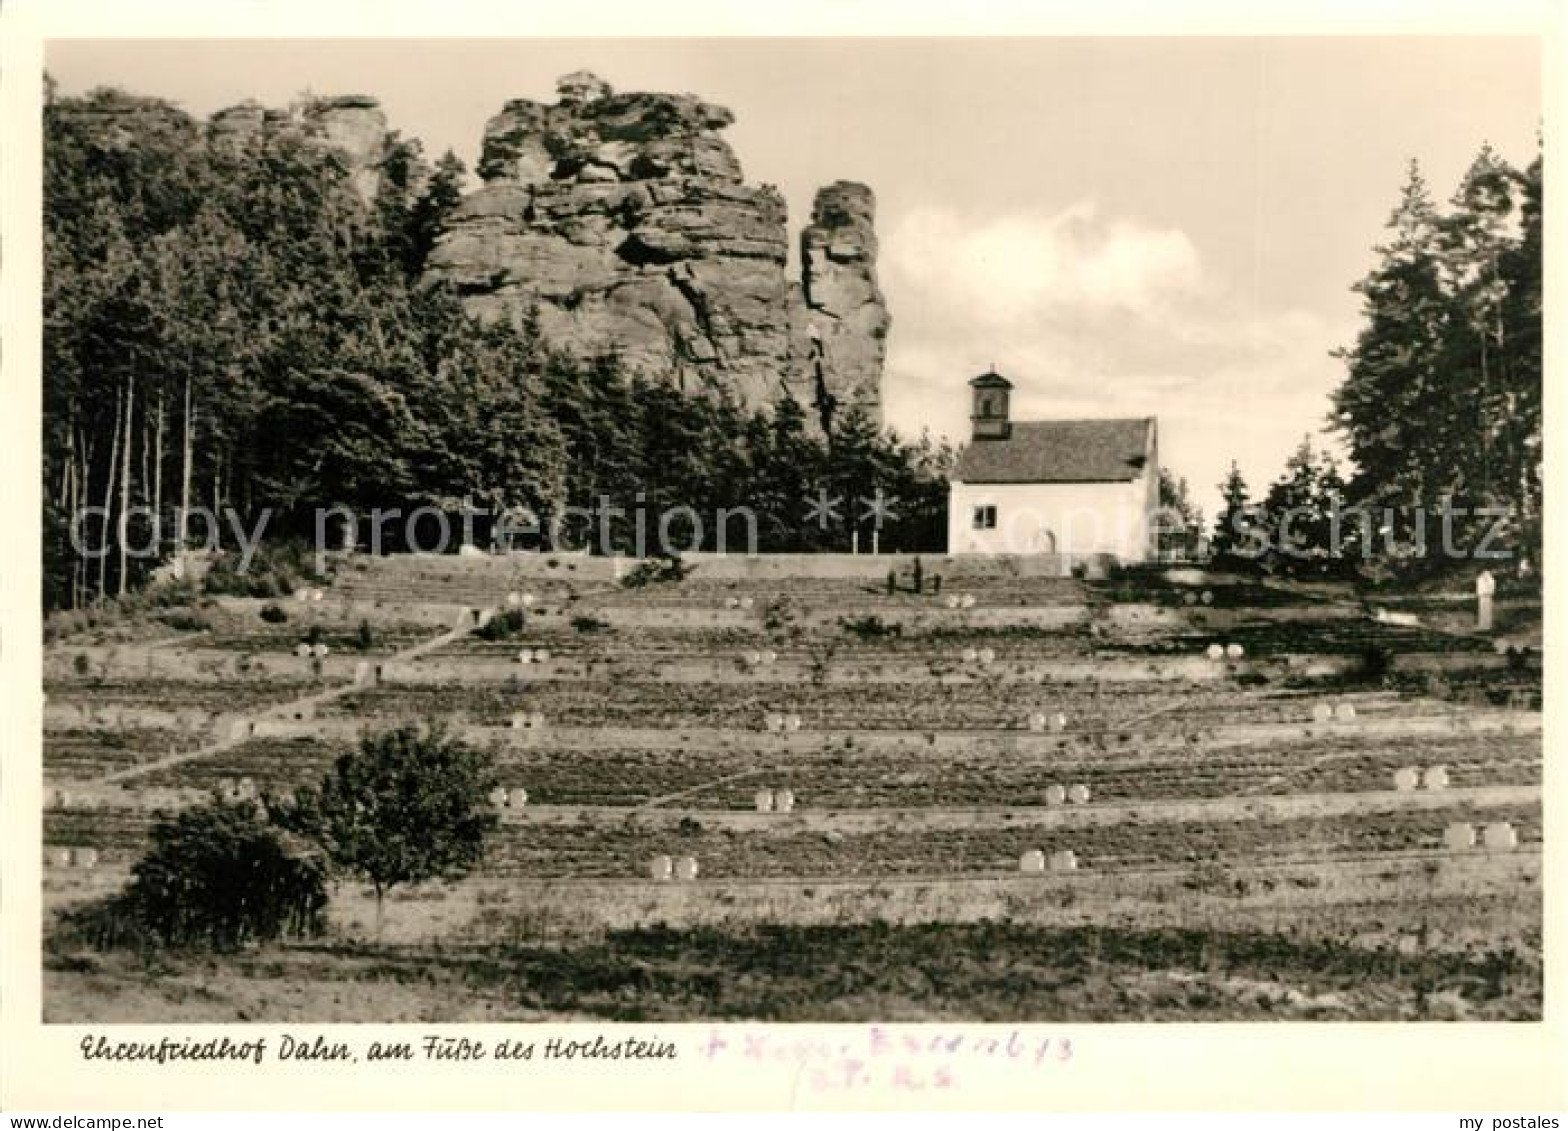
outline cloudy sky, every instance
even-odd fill
[[[395,127],[436,154],[449,147],[473,166],[485,120],[509,97],[552,98],[556,76],[587,67],[619,89],[687,90],[730,107],[738,119],[728,132],[749,180],[779,185],[798,226],[817,186],[842,177],[868,182],[878,195],[882,282],[894,320],[884,388],[889,422],[904,433],[967,434],[967,378],[993,364],[1015,382],[1018,417],[1152,415],[1160,419],[1163,462],[1187,479],[1212,515],[1216,484],[1233,457],[1256,487],[1274,476],[1302,433],[1320,431],[1341,369],[1329,352],[1354,340],[1359,305],[1349,286],[1366,272],[1411,157],[1420,160],[1437,195],[1446,197],[1484,140],[1518,165],[1532,159],[1541,106],[1539,51],[1534,40],[1494,38],[1113,38],[966,39],[53,41],[46,66],[70,94],[104,83],[170,98],[199,115],[250,97],[281,105],[300,92],[375,94]]]

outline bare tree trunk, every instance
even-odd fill
[[[144,505],[149,501],[148,491],[151,480],[150,474],[151,430],[151,419],[145,405],[142,414],[140,466],[141,474],[137,501]]]
[[[86,435],[78,446],[80,451],[79,471],[76,476],[74,505],[77,509],[83,506],[90,483],[90,471],[94,445],[91,436]],[[79,608],[86,603],[86,597],[88,586],[87,559],[84,553],[79,553],[74,575],[75,585],[73,600],[73,607]]]
[[[1491,433],[1489,352],[1486,332],[1483,328],[1478,334],[1480,373],[1480,384],[1477,400],[1477,413],[1481,444],[1482,483],[1483,505],[1490,505],[1491,471]]]
[[[157,404],[156,427],[154,433],[154,453],[153,457],[154,475],[152,482],[152,505],[155,529],[155,544],[160,557],[163,543],[161,514],[164,441],[166,423],[165,398],[161,389]]]
[[[69,503],[72,479],[74,474],[76,429],[73,420],[67,420],[65,427],[65,450],[63,455],[59,487],[56,496],[56,505],[69,514]]]
[[[76,512],[74,500],[76,460],[76,430],[74,420],[68,420],[66,424],[65,444],[59,493],[57,497],[58,505],[66,520],[66,540],[74,552],[76,543],[74,525]],[[73,556],[71,567],[69,606],[75,608],[76,556]]]
[[[100,525],[100,551],[98,577],[98,602],[102,602],[107,596],[107,582],[109,527],[119,455],[121,412],[124,397],[122,392],[117,392],[113,435],[106,479],[103,512]]]
[[[181,493],[179,514],[177,520],[175,534],[177,549],[183,563],[185,550],[188,543],[188,517],[190,505],[193,448],[192,381],[188,365],[185,379],[183,412],[184,430],[181,478]]]
[[[128,377],[125,411],[125,440],[120,488],[120,512],[118,526],[119,551],[118,555],[119,573],[117,584],[117,596],[124,597],[127,587],[127,551],[131,477],[135,387],[133,377]]]
[[[80,505],[80,482],[78,476],[76,457],[73,449],[70,465],[70,486],[66,501],[66,512],[70,525],[68,529],[73,552],[71,571],[69,606],[74,609],[79,606],[81,565],[83,561],[80,551],[77,521]]]

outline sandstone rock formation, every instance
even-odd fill
[[[387,151],[388,131],[386,117],[377,100],[369,97],[352,95],[313,101],[305,110],[305,121],[309,132],[345,157],[348,162],[351,182],[362,200],[374,199],[380,180],[380,164]]]
[[[729,388],[748,406],[768,406],[784,391],[801,401],[812,419],[858,406],[880,421],[880,378],[889,319],[876,281],[873,195],[867,187],[842,181],[821,190],[801,242],[802,278],[790,281],[786,206],[777,189],[744,184],[739,161],[718,132],[734,121],[729,111],[689,95],[613,92],[602,80],[581,71],[560,80],[556,104],[512,100],[487,124],[478,171],[485,184],[461,203],[431,255],[429,277],[455,286],[470,312],[482,317],[519,319],[535,309],[541,334],[553,348],[586,357],[614,352],[630,373],[679,381],[686,389]]]
[[[875,266],[878,248],[874,227],[874,198],[869,187],[841,180],[817,191],[810,224],[801,235],[801,320],[805,325],[813,376],[818,365],[827,376],[826,391],[847,405],[871,406],[880,404],[880,383],[890,318],[878,285]]]
[[[247,144],[265,129],[269,113],[259,102],[248,100],[241,103],[216,112],[208,121],[208,133],[215,143],[241,145]]]

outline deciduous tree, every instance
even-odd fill
[[[409,726],[364,735],[357,750],[339,756],[331,772],[317,785],[301,788],[290,802],[277,804],[278,822],[318,843],[336,874],[367,880],[375,892],[377,935],[382,927],[384,897],[393,887],[439,878],[454,879],[465,875],[481,861],[488,838],[499,822],[487,796],[498,785],[492,754],[461,741],[434,722],[425,727]]]

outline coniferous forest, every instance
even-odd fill
[[[519,507],[539,516],[611,505],[611,547],[634,546],[636,515],[684,505],[703,515],[744,506],[754,512],[761,551],[849,549],[851,529],[878,488],[893,503],[880,535],[885,550],[939,546],[949,450],[926,439],[911,444],[851,414],[824,438],[787,395],[769,412],[748,412],[722,388],[695,395],[670,383],[626,378],[611,352],[587,364],[539,349],[529,325],[479,324],[464,315],[453,293],[421,283],[425,258],[462,189],[464,166],[450,153],[430,162],[415,139],[392,138],[374,201],[361,201],[339,156],[297,131],[268,129],[243,143],[210,137],[204,123],[162,100],[102,89],[79,98],[48,94],[45,105],[44,510],[46,608],[74,607],[127,592],[178,542],[178,516],[200,505],[251,531],[265,510],[267,539],[312,538],[317,508],[438,508],[457,526],[465,504],[494,515]],[[826,523],[806,506],[821,491],[847,500]],[[87,514],[73,537],[70,516]]]
[[[1289,456],[1283,474],[1255,496],[1235,462],[1219,487],[1222,503],[1213,528],[1212,551],[1229,559],[1264,556],[1283,571],[1415,579],[1480,565],[1526,573],[1539,571],[1542,549],[1542,164],[1539,157],[1520,171],[1483,145],[1445,209],[1435,203],[1418,163],[1413,160],[1371,271],[1352,288],[1361,297],[1363,326],[1352,346],[1334,352],[1345,365],[1345,378],[1332,397],[1328,428],[1343,440],[1351,466],[1342,469],[1327,447],[1309,434]],[[1291,510],[1297,517],[1284,532],[1280,517]]]
[[[541,515],[613,505],[612,548],[632,547],[637,510],[751,508],[761,551],[848,549],[852,527],[870,533],[859,500],[881,491],[893,504],[880,535],[884,550],[941,549],[950,449],[925,437],[911,443],[851,415],[823,438],[787,395],[769,412],[749,412],[722,388],[695,394],[670,382],[628,379],[611,351],[590,362],[551,355],[524,323],[481,325],[464,315],[454,293],[421,282],[426,257],[463,188],[465,169],[450,152],[432,162],[416,140],[392,136],[374,201],[360,199],[339,156],[295,130],[266,130],[237,145],[167,101],[103,89],[80,97],[46,96],[44,162],[44,600],[47,608],[75,607],[124,593],[180,543],[178,516],[200,505],[253,529],[264,511],[268,539],[311,538],[317,508],[527,511]],[[1436,543],[1439,506],[1456,508],[1452,536],[1463,546],[1488,543],[1538,566],[1542,531],[1541,159],[1518,170],[1483,147],[1446,207],[1439,207],[1414,162],[1371,271],[1357,286],[1365,315],[1328,417],[1351,456],[1344,471],[1306,442],[1265,498],[1251,499],[1238,468],[1226,483],[1215,548],[1234,549],[1230,520],[1236,508],[1343,505],[1388,508],[1389,528],[1325,552],[1409,570],[1441,567],[1441,558],[1401,552],[1420,534]],[[847,500],[827,522],[806,504],[821,492]]]
[[[1362,296],[1364,326],[1353,346],[1341,352],[1348,373],[1333,399],[1333,422],[1346,440],[1353,466],[1344,488],[1350,503],[1391,510],[1395,537],[1406,548],[1422,537],[1435,544],[1441,535],[1432,511],[1446,502],[1454,509],[1453,536],[1458,547],[1475,546],[1503,515],[1493,546],[1538,567],[1542,540],[1542,263],[1542,162],[1539,155],[1523,170],[1513,168],[1485,145],[1468,168],[1445,210],[1435,203],[1417,162],[1412,162],[1375,266],[1354,288]],[[1410,555],[1415,564],[1434,559]]]

